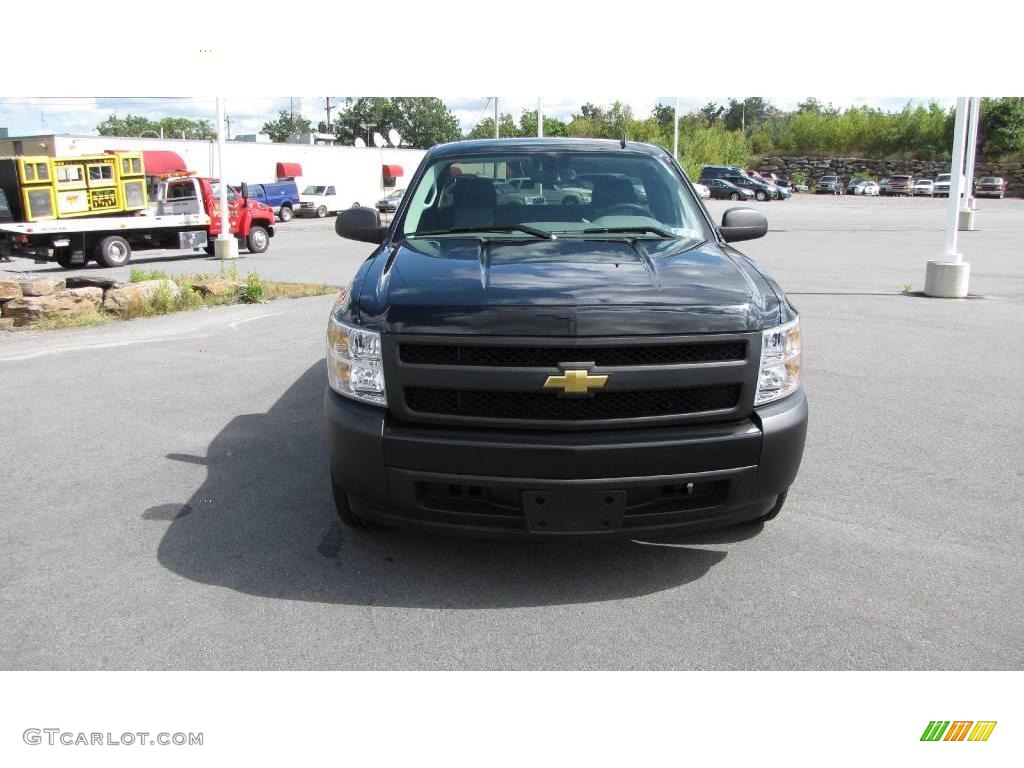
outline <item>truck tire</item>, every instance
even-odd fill
[[[109,236],[102,239],[96,248],[96,260],[102,265],[108,267],[116,267],[123,266],[131,260],[131,249],[129,243],[121,236]]]
[[[266,229],[261,226],[252,226],[246,238],[246,245],[250,253],[256,254],[265,252],[269,246],[269,235]]]
[[[71,248],[60,248],[55,250],[55,259],[60,266],[65,269],[72,269],[74,268],[71,262],[72,258],[72,252]]]
[[[293,216],[294,216],[293,211],[290,205],[282,205],[279,213],[280,221],[285,222],[292,220]]]
[[[322,218],[326,217],[327,213],[327,207],[322,205],[316,209],[316,215],[318,218]]]
[[[342,523],[351,528],[367,528],[367,523],[363,519],[355,514],[351,508],[347,493],[336,484],[332,473],[331,481],[333,496],[336,512]]]

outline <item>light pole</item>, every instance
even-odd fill
[[[238,259],[238,244],[230,229],[230,225],[227,194],[227,186],[224,174],[225,131],[225,122],[224,101],[223,97],[217,97],[217,125],[219,194],[220,214],[221,220],[220,231],[215,242],[215,254],[218,259]]]
[[[975,230],[975,201],[973,195],[973,183],[975,168],[978,126],[981,101],[981,97],[971,97],[969,101],[970,107],[970,117],[967,128],[967,138],[965,180],[966,185],[961,210],[959,228],[962,230],[971,231]]]
[[[967,97],[958,97],[956,103],[950,186],[950,196],[947,211],[947,221],[945,251],[939,259],[928,261],[926,266],[925,295],[947,298],[963,298],[967,296],[969,275],[969,264],[962,261],[961,255],[957,250],[957,238],[960,197],[964,184],[963,172],[967,113]]]

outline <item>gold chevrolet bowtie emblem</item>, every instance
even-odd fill
[[[544,389],[561,389],[564,394],[572,394],[581,395],[589,394],[591,389],[599,389],[604,387],[608,379],[608,375],[597,375],[591,376],[586,369],[570,369],[564,371],[563,375],[549,376],[544,383]]]

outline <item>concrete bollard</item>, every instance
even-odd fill
[[[969,272],[969,264],[965,262],[956,262],[932,260],[927,262],[926,271],[926,278],[924,292],[927,296],[945,298],[965,298],[968,292]]]
[[[958,231],[975,231],[975,211],[962,209],[959,211],[958,222]]]
[[[215,254],[216,258],[225,260],[236,259],[239,257],[238,250],[238,243],[235,237],[224,238],[218,237],[214,240],[215,248]]]

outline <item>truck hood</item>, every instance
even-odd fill
[[[368,265],[362,275],[354,308],[360,323],[389,332],[414,333],[577,336],[733,332],[755,331],[779,322],[781,300],[767,279],[736,251],[711,242],[691,248],[692,241],[670,240],[521,240],[483,243],[475,238],[412,239],[383,249]]]

